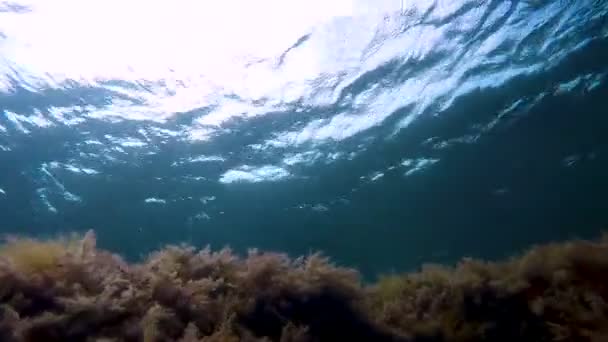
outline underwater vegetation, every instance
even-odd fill
[[[0,248],[0,341],[279,341],[283,342],[326,341],[608,341],[608,237],[593,241],[578,240],[537,246],[522,255],[500,262],[487,262],[463,258],[456,266],[425,265],[419,272],[384,276],[373,284],[363,284],[357,271],[333,265],[329,259],[318,254],[292,259],[283,254],[251,251],[243,258],[226,249],[212,252],[209,248],[198,250],[189,246],[169,246],[152,254],[140,263],[127,263],[118,256],[96,247],[94,233],[90,231],[83,237],[74,235],[52,241],[10,237]]]

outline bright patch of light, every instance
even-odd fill
[[[91,168],[77,166],[77,165],[62,163],[55,161],[51,161],[53,162],[47,163],[48,167],[55,169],[60,168],[62,168],[73,173],[90,175],[94,175],[99,174],[99,171],[95,170]]]
[[[44,188],[40,188],[36,191],[41,201],[49,212],[53,213],[57,213],[58,211],[51,203],[48,198],[47,193],[48,190]]]
[[[207,204],[207,203],[215,200],[217,198],[214,196],[204,196],[200,198],[201,203],[203,204]]]
[[[285,169],[275,166],[270,165],[259,167],[253,167],[245,165],[235,169],[230,170],[221,175],[219,182],[226,184],[241,182],[256,183],[266,181],[277,181],[289,177],[290,173]]]
[[[57,162],[53,162],[49,163],[43,163],[39,169],[45,179],[51,183],[55,185],[55,186],[63,196],[65,200],[75,202],[80,202],[81,198],[67,190],[63,184],[47,169],[50,168],[55,168],[60,166],[61,164]]]
[[[383,177],[384,175],[384,173],[382,172],[374,172],[370,177],[370,181],[374,182],[375,181]]]
[[[113,143],[119,145],[123,147],[133,147],[131,148],[139,147],[143,147],[147,145],[147,143],[138,139],[130,137],[124,138],[115,137],[111,135],[105,135],[104,137]],[[116,148],[119,152],[123,152],[125,151],[121,148],[115,145],[115,150]]]
[[[194,142],[203,142],[209,140],[212,136],[212,134],[216,131],[215,129],[205,128],[192,128],[194,129],[190,129],[187,133],[187,137],[189,141]]]
[[[82,111],[82,107],[78,106],[70,107],[58,107],[52,106],[47,109],[50,115],[56,120],[65,125],[71,126],[80,124],[86,121],[83,117],[78,117],[78,112]]]
[[[152,197],[151,198],[147,198],[143,201],[146,203],[151,204],[166,204],[166,200],[164,199],[156,198]]]
[[[406,159],[401,162],[401,165],[409,169],[405,172],[405,176],[410,176],[423,170],[438,162],[440,159],[428,158],[420,158],[416,159]]]
[[[90,168],[78,167],[72,165],[68,165],[67,164],[66,169],[75,173],[81,173],[89,175],[92,175],[99,174],[99,172],[95,170]]]
[[[286,165],[291,166],[298,164],[311,165],[323,155],[317,151],[308,151],[306,152],[298,153],[294,154],[290,154],[283,159],[283,163]]]
[[[7,119],[12,122],[16,129],[23,133],[27,134],[31,131],[23,124],[26,124],[31,127],[47,127],[53,124],[49,122],[49,121],[43,118],[36,115],[31,116],[27,116],[19,114],[6,110],[5,109],[4,113]]]
[[[178,161],[172,163],[172,166],[178,166],[182,165],[186,163],[200,163],[219,162],[223,162],[227,160],[223,157],[215,155],[200,155],[200,156],[185,158],[181,159]]]
[[[220,156],[208,156],[202,155],[200,156],[194,157],[189,159],[189,162],[193,163],[202,162],[222,162],[226,159]]]

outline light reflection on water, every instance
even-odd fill
[[[608,68],[584,69],[567,76],[550,78],[533,92],[514,98],[505,95],[500,110],[472,115],[471,124],[446,134],[429,132],[412,146],[382,156],[382,143],[417,134],[411,127],[423,118],[439,120],[462,98],[505,86],[522,77],[549,74],[573,54],[608,35],[604,20],[607,10],[603,1],[367,1],[363,0],[317,1],[247,1],[199,2],[90,1],[85,3],[66,1],[33,1],[0,2],[0,159],[13,166],[0,179],[0,201],[13,198],[16,203],[32,203],[39,214],[61,215],[63,210],[103,201],[92,187],[122,187],[126,183],[138,188],[124,202],[154,206],[198,201],[202,195],[219,199],[197,204],[181,204],[189,209],[173,218],[182,223],[212,220],[225,212],[219,194],[225,186],[318,179],[324,171],[375,153],[372,163],[347,169],[354,181],[336,181],[322,202],[293,198],[294,206],[278,202],[274,206],[304,209],[322,214],[351,203],[345,196],[397,174],[404,179],[437,167],[453,146],[473,144],[534,109],[544,98],[572,93],[591,93],[605,84]],[[10,177],[24,177],[32,193],[13,193]],[[494,192],[508,195],[508,189],[498,184]],[[564,155],[564,164],[571,165],[579,161]]]

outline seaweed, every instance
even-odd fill
[[[382,276],[376,283],[364,284],[357,270],[337,266],[320,253],[293,259],[284,254],[252,250],[245,256],[240,256],[227,249],[215,251],[185,245],[164,247],[138,263],[127,263],[118,256],[96,246],[94,233],[90,231],[83,236],[71,235],[61,238],[42,240],[10,236],[0,248],[0,341],[212,341],[269,341],[292,342],[317,341],[600,341],[608,340],[608,238],[604,237],[595,241],[576,240],[535,246],[525,253],[500,262],[463,259],[454,266],[425,265],[417,272]]]

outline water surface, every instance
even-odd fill
[[[164,244],[182,242],[285,251],[295,255],[321,249],[340,263],[357,267],[368,274],[413,268],[424,262],[451,262],[463,256],[500,258],[540,241],[594,236],[608,224],[608,26],[606,1],[589,0],[573,1],[394,1],[340,0],[329,5],[322,1],[197,2],[90,1],[85,4],[64,0],[51,2],[35,1],[0,2],[0,231],[44,235],[95,228],[101,245],[135,258]]]

